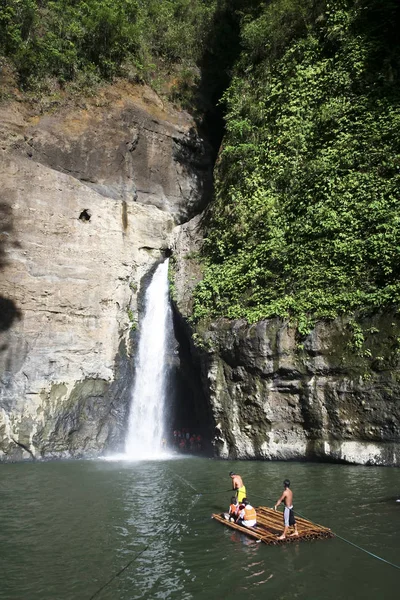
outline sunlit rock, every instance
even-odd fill
[[[126,427],[126,419],[131,387],[139,304],[145,277],[170,247],[173,227],[203,208],[211,182],[211,162],[206,144],[196,134],[193,121],[188,114],[165,106],[155,93],[145,87],[121,83],[101,89],[97,96],[47,113],[23,104],[12,103],[1,107],[0,216],[0,316],[0,459],[97,455],[106,448],[122,448]]]

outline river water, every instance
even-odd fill
[[[314,521],[330,527],[343,537],[396,564],[400,564],[400,504],[394,501],[400,490],[400,471],[395,469],[322,464],[267,462],[229,462],[200,458],[183,457],[170,460],[147,462],[78,461],[7,464],[0,465],[0,598],[10,600],[101,600],[166,599],[233,599],[314,600],[343,598],[369,600],[397,598],[400,587],[400,571],[337,539],[292,543],[285,546],[271,547],[256,543],[211,519],[211,513],[226,510],[231,497],[229,471],[233,469],[243,476],[252,503],[271,506],[281,493],[283,479],[287,477],[292,481],[295,508]],[[100,591],[103,586],[126,565],[130,565]]]

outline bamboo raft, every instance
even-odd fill
[[[255,528],[247,528],[225,519],[223,514],[213,514],[212,517],[221,523],[246,535],[269,545],[279,545],[284,544],[298,540],[307,540],[329,538],[335,537],[330,529],[314,523],[306,519],[296,516],[296,522],[299,535],[290,537],[290,533],[294,530],[290,527],[288,535],[284,540],[279,540],[278,536],[282,534],[283,530],[283,521],[282,512],[277,511],[263,506],[256,507],[257,520],[257,524]]]

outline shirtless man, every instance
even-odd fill
[[[235,473],[231,471],[229,474],[232,480],[232,489],[236,491],[236,493],[237,499],[239,503],[246,497],[246,489],[243,483],[241,476],[236,474]]]
[[[298,536],[297,524],[296,524],[293,511],[293,493],[290,489],[290,482],[287,478],[283,483],[284,487],[284,491],[274,507],[275,512],[280,503],[284,501],[284,530],[281,536],[278,537],[279,541],[285,539],[288,531],[289,527],[294,526],[294,533],[291,534],[291,536]]]

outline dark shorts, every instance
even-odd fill
[[[284,525],[287,526],[294,526],[296,523],[293,508],[289,508],[285,507],[284,512]]]

